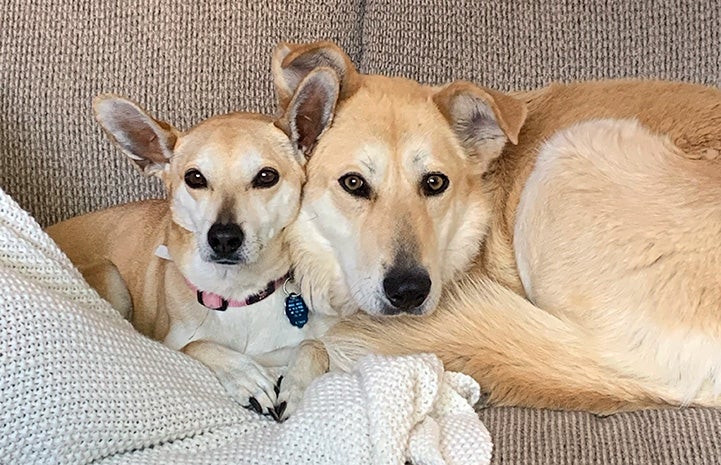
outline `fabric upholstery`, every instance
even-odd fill
[[[479,411],[480,417],[490,432],[494,443],[493,465],[542,465],[575,464],[622,465],[681,464],[711,465],[721,463],[721,411],[713,409],[655,409],[636,412],[629,412],[603,417],[581,412],[570,412],[517,408],[487,408]]]
[[[562,81],[624,77],[673,79],[721,86],[721,8],[716,0],[664,0],[644,1],[606,0],[598,1],[566,0],[541,1],[535,0],[446,1],[418,0],[367,0],[364,13],[362,71],[370,73],[400,75],[435,84],[461,78],[503,90],[519,90],[542,86],[558,80]]]

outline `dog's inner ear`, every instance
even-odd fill
[[[301,163],[309,156],[323,133],[330,126],[339,94],[339,84],[337,74],[329,68],[318,68],[307,75],[300,83],[288,106],[286,113],[280,118],[276,124],[285,131],[303,156]]]
[[[140,169],[144,174],[149,175],[157,173],[165,167],[172,156],[175,143],[177,138],[175,129],[168,124],[154,119],[132,102],[116,96],[99,96],[94,103],[94,108],[97,119],[111,139]]]
[[[277,46],[273,54],[272,65],[273,75],[280,111],[285,112],[297,91],[302,81],[312,72],[320,68],[327,68],[335,72],[339,87],[339,94],[341,99],[349,98],[359,87],[359,75],[352,61],[344,51],[332,42],[317,42],[306,44],[294,44],[282,43]]]
[[[514,144],[518,144],[518,136],[527,114],[527,109],[524,103],[508,95],[488,89],[484,89],[467,82],[459,81],[448,86],[434,95],[433,100],[457,136],[466,152],[479,163],[482,171],[486,170],[491,161],[498,157],[508,141]]]

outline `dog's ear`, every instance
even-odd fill
[[[96,97],[93,102],[95,117],[113,142],[137,165],[143,174],[148,175],[161,173],[172,156],[175,143],[177,139],[178,131],[167,123],[156,120],[134,103],[126,99],[113,95],[107,94]]]
[[[339,93],[339,81],[336,73],[330,68],[320,67],[309,73],[299,84],[284,114],[274,123],[287,134],[300,153],[300,161],[303,165],[309,156],[323,132],[328,128],[332,120]]]
[[[507,141],[517,145],[520,130],[527,116],[527,109],[524,103],[508,95],[489,89],[479,87],[469,82],[457,81],[441,89],[433,96],[433,100],[456,134],[465,150],[481,164],[481,168],[484,172],[491,161],[499,156]]]
[[[274,51],[272,61],[272,72],[277,95],[280,113],[285,113],[300,84],[309,73],[319,68],[329,68],[336,73],[339,86],[339,101],[345,100],[356,92],[360,85],[360,76],[348,55],[334,43],[325,41],[306,44],[300,44],[280,43]]]

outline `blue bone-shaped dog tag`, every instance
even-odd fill
[[[301,296],[294,293],[290,293],[285,300],[285,312],[287,317],[292,325],[301,328],[308,322],[308,315],[309,311],[307,306]]]

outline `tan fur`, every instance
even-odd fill
[[[446,110],[439,90],[401,79],[361,75],[336,56],[343,53],[333,44],[285,46],[276,55],[276,85],[280,69],[294,69],[293,58],[324,65],[324,53],[347,65],[338,76],[343,97],[336,108],[335,123],[322,138],[307,167],[309,177],[301,217],[323,234],[322,222],[333,222],[369,256],[386,253],[385,243],[399,221],[409,225],[425,265],[455,272],[440,272],[445,292],[430,316],[371,317],[359,315],[336,327],[328,341],[332,363],[342,366],[368,350],[392,354],[426,351],[438,353],[448,368],[471,373],[497,404],[587,410],[604,413],[665,403],[721,406],[721,296],[716,275],[721,263],[721,91],[689,84],[648,81],[614,81],[567,84],[495,98],[493,93],[465,83],[460,89],[464,96],[487,95],[497,123],[508,141],[499,157],[485,141],[460,138],[454,114]],[[358,148],[373,143],[386,146],[385,161],[396,170],[401,164],[402,140],[431,140],[432,152],[459,190],[449,191],[446,205],[456,202],[466,210],[462,224],[449,224],[451,216],[433,208],[430,200],[417,197],[415,185],[389,177],[377,180],[379,195],[375,205],[358,206],[335,188],[333,181],[353,164]],[[345,285],[342,260],[354,252],[349,246],[333,251],[312,249],[320,238],[292,233],[298,267],[308,273],[318,301],[345,307],[364,304],[350,292],[336,289]],[[475,233],[477,249],[468,241],[463,251],[424,255],[437,249],[438,230],[445,228]],[[480,148],[488,159],[487,171],[469,158]],[[514,131],[503,126],[508,120],[523,123],[516,141]],[[320,198],[333,198],[321,208],[313,208]],[[352,83],[350,92],[343,91],[346,80]],[[463,262],[477,256],[470,267]],[[497,106],[508,99],[505,111]]]
[[[143,202],[128,204],[73,218],[49,227],[45,230],[82,273],[86,280],[107,300],[113,303],[117,300],[118,291],[106,283],[116,281],[118,273],[130,296],[131,306],[122,312],[128,317],[136,329],[147,336],[162,340],[167,332],[167,315],[161,315],[157,312],[164,307],[158,304],[160,298],[154,290],[147,290],[148,286],[154,288],[157,277],[164,275],[167,262],[154,257],[154,249],[164,242],[169,213],[167,202],[163,200],[151,200]]]
[[[284,312],[285,293],[280,289],[249,305],[231,305],[226,309],[214,310],[199,302],[197,289],[242,302],[287,275],[291,267],[285,229],[297,215],[304,178],[302,143],[313,143],[328,123],[332,111],[312,103],[320,97],[334,104],[337,91],[336,81],[320,71],[302,81],[303,88],[282,119],[275,120],[261,115],[240,113],[213,117],[184,132],[156,120],[129,100],[113,96],[100,96],[95,103],[96,116],[114,143],[146,173],[162,178],[168,191],[168,200],[137,202],[74,218],[50,227],[47,231],[95,289],[135,325],[136,330],[196,358],[211,368],[233,399],[282,419],[294,411],[308,382],[328,369],[327,355],[312,344],[300,345],[302,341],[321,335],[336,320],[313,314],[302,328],[291,325]],[[277,375],[289,365],[302,367],[309,375],[290,376],[277,393]],[[234,247],[224,252],[217,231],[233,226]],[[258,184],[261,175],[274,174],[275,184]],[[187,180],[190,173],[203,177],[201,186]],[[292,280],[284,280],[289,292],[298,292]],[[316,124],[308,124],[304,117],[314,115]],[[167,257],[155,253],[167,246]]]
[[[119,272],[129,291],[133,305],[131,321],[137,330],[154,339],[163,340],[167,335],[171,311],[175,319],[182,318],[183,309],[190,309],[192,320],[194,311],[187,306],[196,300],[192,292],[181,292],[173,307],[164,302],[166,285],[158,286],[159,277],[181,291],[187,290],[181,270],[192,267],[190,261],[196,249],[194,234],[172,219],[171,210],[173,194],[183,182],[183,172],[195,164],[194,160],[201,149],[207,151],[210,144],[216,149],[212,155],[218,159],[214,168],[219,178],[227,178],[228,186],[219,186],[215,188],[219,193],[246,190],[237,178],[225,172],[234,151],[225,148],[261,143],[265,145],[264,156],[275,160],[280,175],[300,186],[303,173],[298,167],[293,168],[292,153],[285,135],[275,128],[272,119],[259,115],[234,114],[216,117],[191,130],[189,137],[181,138],[175,150],[176,161],[161,175],[166,183],[171,201],[155,200],[131,203],[74,218],[47,228],[48,233],[81,271],[90,283],[95,283],[102,296],[111,301],[116,299],[115,289],[104,287],[107,280],[113,281],[113,269],[94,266],[105,261],[111,263]],[[237,293],[240,297],[246,292],[262,288],[269,280],[269,276],[282,275],[289,266],[289,262],[278,261],[278,254],[270,254],[263,261],[244,271]],[[153,254],[160,244],[166,245],[174,257],[174,262],[160,259]],[[211,208],[216,212],[222,208],[222,195],[216,195]],[[267,191],[250,192],[261,197],[253,202],[266,203]],[[274,246],[287,249],[282,235]],[[190,191],[192,196],[208,196],[208,192]],[[258,137],[258,133],[266,133],[266,139],[269,143]],[[101,271],[100,276],[96,276],[94,271]],[[235,128],[229,132],[222,128]]]

